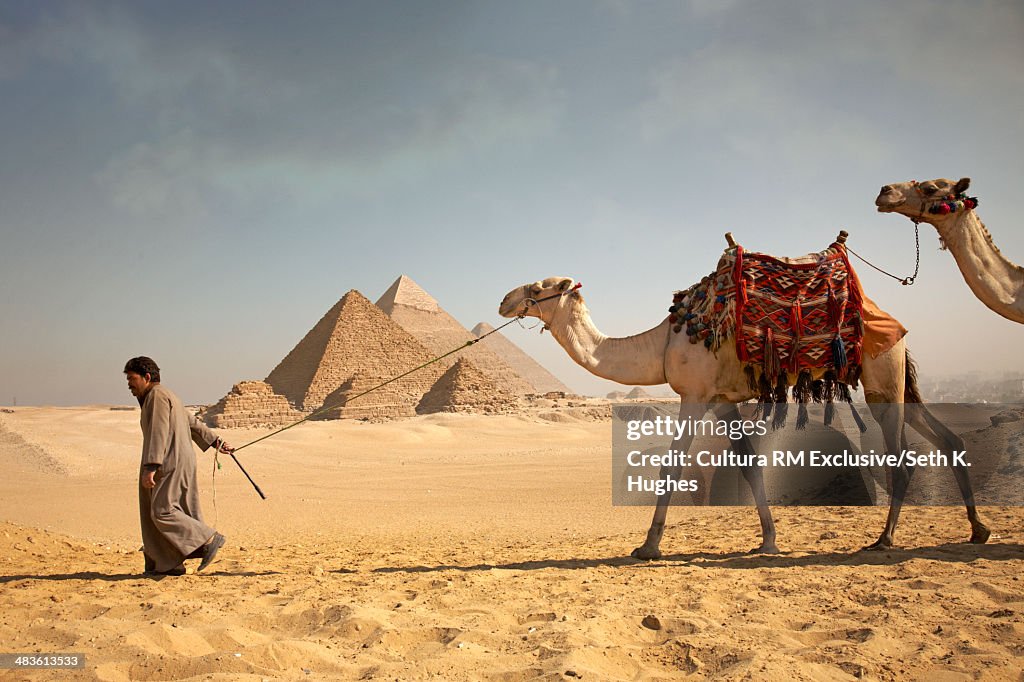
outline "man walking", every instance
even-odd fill
[[[124,370],[130,391],[138,400],[141,407],[141,425],[143,436],[139,492],[140,514],[146,573],[152,575],[181,575],[185,573],[183,560],[193,558],[202,559],[197,571],[202,571],[213,562],[219,550],[225,543],[225,537],[203,522],[199,501],[194,441],[204,452],[212,446],[218,451],[228,453],[234,450],[185,409],[178,397],[160,384],[160,369],[151,358],[140,356],[127,361]]]

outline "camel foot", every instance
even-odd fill
[[[876,551],[892,549],[893,545],[891,538],[887,538],[884,535],[873,543],[862,548],[863,551]]]
[[[982,524],[979,524],[972,529],[972,534],[970,540],[971,544],[985,544],[990,537],[991,531],[988,527]]]
[[[631,552],[631,557],[646,560],[653,560],[660,559],[662,555],[658,547],[651,548],[646,545],[642,545]]]
[[[752,555],[761,554],[779,554],[780,552],[775,543],[771,542],[772,543],[762,543],[759,547],[751,549],[747,553]]]

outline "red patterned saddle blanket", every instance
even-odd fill
[[[849,399],[847,384],[856,386],[863,354],[863,293],[843,245],[836,242],[824,251],[797,258],[782,258],[732,247],[725,251],[715,271],[687,290],[675,293],[669,312],[675,333],[685,331],[691,343],[702,342],[709,350],[717,351],[722,344],[733,338],[739,359],[746,364],[748,378],[764,403],[786,401],[787,374],[797,375],[796,397],[801,404],[812,398],[821,399],[821,386],[812,386],[810,370],[827,370],[823,399],[829,403],[833,396]]]
[[[862,301],[859,283],[842,246],[836,244],[822,252],[799,259],[782,259],[759,253],[745,253],[737,246],[734,273],[736,285],[736,334],[737,352],[741,360],[763,366],[766,374],[772,378],[781,372],[798,373],[804,369],[832,368],[840,381],[858,372],[861,361],[863,329]]]

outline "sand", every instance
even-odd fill
[[[752,508],[677,508],[670,511],[661,560],[646,562],[628,558],[649,525],[651,509],[611,506],[610,424],[562,414],[558,417],[435,415],[390,423],[310,422],[243,451],[238,455],[269,497],[261,501],[228,457],[213,482],[211,455],[199,455],[204,511],[229,540],[218,561],[204,574],[152,579],[141,576],[137,512],[138,411],[91,408],[17,408],[0,419],[0,652],[75,652],[87,655],[83,670],[40,672],[0,670],[0,679],[203,680],[564,680],[768,679],[773,680],[1020,680],[1024,669],[1024,509],[985,508],[994,535],[987,546],[964,544],[970,532],[961,508],[906,508],[897,536],[900,548],[875,554],[855,551],[878,536],[885,509],[829,507],[775,508],[781,556],[751,556],[743,553],[757,544],[758,523]],[[222,432],[235,446],[267,433],[241,430]]]

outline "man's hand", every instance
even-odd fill
[[[230,454],[236,449],[222,439],[218,437],[213,446],[216,450],[218,452],[226,454]]]
[[[151,470],[149,471],[143,471],[140,476],[140,485],[146,489],[153,489],[156,484],[155,480],[156,470]]]

